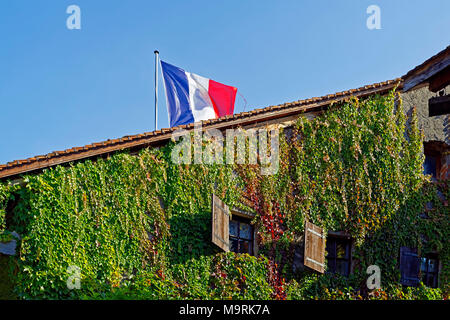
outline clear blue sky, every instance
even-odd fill
[[[398,77],[450,44],[450,0],[415,1],[411,0],[271,1],[226,1],[70,0],[0,0],[0,134],[0,163],[128,135],[152,131],[154,124],[154,50],[159,49],[162,59],[184,69],[236,87],[248,102],[247,110],[335,92]],[[66,7],[76,3],[81,9],[81,30],[67,30],[66,25]],[[366,7],[376,3],[381,9],[381,30],[368,30],[366,26]],[[164,92],[160,81],[159,125],[168,127]],[[234,112],[243,112],[244,101],[238,95]]]

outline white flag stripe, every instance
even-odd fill
[[[190,105],[192,109],[192,112],[195,122],[203,120],[213,119],[217,117],[216,116],[213,105],[208,92],[209,88],[209,79],[190,72],[185,72],[188,80]]]

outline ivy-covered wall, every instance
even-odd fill
[[[22,237],[17,258],[10,274],[15,283],[15,295],[21,298],[76,298],[99,299],[117,298],[148,299],[235,299],[394,298],[441,298],[449,293],[449,241],[448,182],[430,183],[422,173],[422,136],[417,127],[417,118],[414,113],[407,119],[394,92],[386,96],[376,96],[363,100],[354,99],[339,104],[312,120],[302,117],[280,137],[280,167],[276,175],[262,176],[256,165],[178,165],[171,163],[170,158],[173,142],[159,149],[144,149],[136,157],[123,152],[107,158],[45,170],[42,174],[25,176],[23,185],[0,184],[0,228],[19,232]],[[353,257],[357,263],[351,276],[347,278],[332,274],[320,275],[308,270],[294,272],[292,266],[295,252],[303,233],[306,219],[330,231],[346,231],[355,241]],[[212,191],[231,207],[240,207],[255,213],[254,223],[258,231],[259,257],[253,257],[246,254],[222,253],[211,242],[211,197]],[[443,267],[440,278],[441,289],[403,288],[399,285],[399,250],[400,246],[416,246],[422,254],[437,250]],[[365,284],[367,267],[373,263],[381,268],[382,289],[368,293]],[[79,289],[68,289],[67,280],[72,278],[75,265],[82,280]],[[419,217],[426,211],[428,218]]]

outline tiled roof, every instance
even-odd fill
[[[163,143],[171,138],[171,133],[178,129],[183,129],[190,130],[194,128],[194,124],[190,124],[171,128],[166,128],[150,132],[135,135],[127,136],[117,139],[109,139],[105,141],[91,144],[80,147],[76,147],[62,151],[55,151],[45,155],[37,156],[22,160],[16,160],[0,166],[0,179],[7,178],[11,178],[27,172],[31,172],[58,165],[74,161],[106,155],[114,152],[126,149],[138,149],[153,145],[158,145]],[[362,97],[374,94],[382,94],[387,92],[397,86],[402,86],[402,81],[401,77],[396,79],[364,86],[359,88],[311,98],[253,110],[210,120],[202,121],[202,127],[222,129],[239,126],[249,125],[270,120],[277,119],[309,111],[320,110],[334,102],[348,98],[352,96]]]

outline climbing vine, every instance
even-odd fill
[[[255,220],[262,222],[259,232],[259,240],[265,254],[279,265],[278,272],[287,277],[291,274],[293,258],[295,247],[287,245],[303,235],[304,222],[308,220],[320,226],[325,230],[346,232],[355,240],[354,258],[357,262],[353,276],[340,285],[365,288],[366,268],[375,263],[383,269],[383,278],[386,284],[399,282],[398,257],[400,246],[410,246],[422,248],[422,238],[428,239],[422,253],[438,251],[444,267],[441,276],[442,287],[448,291],[448,267],[449,255],[445,253],[448,246],[448,217],[448,182],[429,183],[422,173],[423,154],[422,149],[423,137],[417,126],[417,117],[414,109],[408,122],[401,108],[401,101],[393,91],[391,94],[363,100],[353,98],[347,102],[336,106],[322,115],[311,120],[301,116],[281,144],[280,169],[276,175],[255,177],[255,173],[241,170],[250,194],[251,205],[257,213]],[[422,218],[422,214],[426,209],[425,204],[433,200],[432,217]],[[441,193],[441,200],[436,195]]]
[[[135,156],[124,152],[106,158],[47,169],[40,174],[24,176],[22,185],[0,184],[0,231],[5,228],[5,215],[8,207],[8,230],[15,230],[23,236],[19,246],[16,293],[20,298],[157,299],[276,299],[441,297],[449,292],[449,263],[448,182],[431,183],[422,173],[422,137],[415,113],[407,116],[402,112],[401,102],[394,91],[385,96],[374,96],[360,100],[353,98],[335,105],[312,120],[302,116],[291,126],[281,131],[279,168],[275,175],[261,175],[258,165],[192,164],[173,164],[170,156],[176,142],[171,142],[161,148],[145,149]],[[301,245],[305,221],[310,221],[328,231],[344,231],[354,239],[353,257],[356,262],[351,276],[347,278],[334,274],[319,275],[306,269],[299,272],[292,268],[296,248]],[[258,258],[245,254],[221,253],[211,242],[211,196],[213,192],[229,206],[248,210],[256,215],[252,222],[257,230]],[[399,285],[398,253],[401,246],[415,246],[423,253],[438,251],[442,266],[440,280],[442,291],[423,288],[403,290]],[[376,263],[382,270],[382,290],[374,292],[365,291],[366,267]],[[72,265],[80,269],[81,285],[80,290],[71,290],[67,285]]]
[[[9,193],[8,192],[8,186],[0,183],[0,233],[1,233],[5,230],[6,222],[6,207]]]

